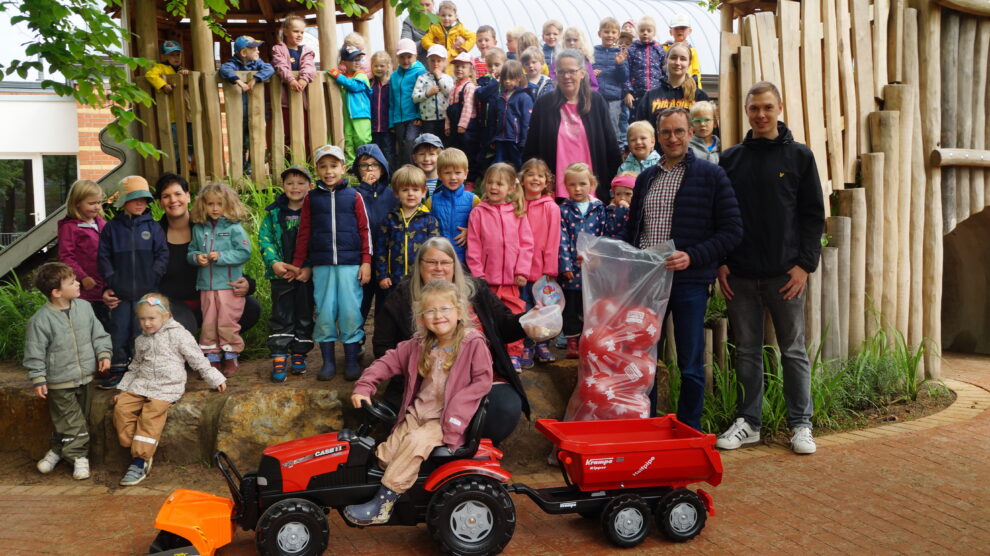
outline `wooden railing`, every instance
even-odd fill
[[[238,86],[222,81],[217,73],[191,72],[187,75],[169,75],[166,80],[173,88],[172,94],[154,90],[144,78],[139,78],[139,85],[152,95],[155,101],[153,107],[139,107],[139,117],[145,122],[143,138],[165,153],[159,161],[150,156],[144,160],[144,173],[151,180],[165,171],[178,173],[195,185],[213,180],[230,178],[236,184],[244,175],[243,156],[244,102],[247,101],[248,154],[253,182],[262,183],[283,170],[287,163],[304,163],[308,160],[307,141],[311,150],[325,143],[342,144],[342,115],[338,86],[322,72],[317,72],[313,81],[301,92],[283,89],[281,79],[276,75],[266,83],[258,83],[245,94]],[[288,94],[288,125],[283,121],[282,100]],[[243,82],[250,82],[255,72],[237,72]]]

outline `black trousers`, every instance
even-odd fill
[[[563,311],[563,333],[565,337],[573,337],[580,336],[583,330],[583,290],[576,290],[564,289],[563,293],[565,301],[565,305]]]
[[[313,292],[313,281],[289,281],[282,279],[273,279],[271,283],[272,308],[269,320],[270,335],[267,342],[271,355],[282,354],[306,354],[313,348],[314,311]]]

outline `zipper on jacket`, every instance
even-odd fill
[[[133,216],[128,215],[131,225],[131,251],[130,249],[131,257],[131,290],[130,295],[134,296],[137,290],[136,279],[136,253],[137,245],[135,237],[135,220]]]
[[[65,313],[65,316],[68,321],[70,333],[72,337],[77,366],[80,376],[80,385],[85,378],[84,374],[79,356],[78,344],[74,327],[71,316],[72,305],[70,301],[70,309],[69,313]]]
[[[332,236],[331,236],[333,252],[333,264],[338,265],[338,250],[336,242],[336,212],[335,205],[336,189],[332,189],[330,192],[331,198],[331,230]]]
[[[209,241],[209,247],[207,251],[208,257],[209,260],[209,254],[213,251],[215,235],[216,223],[212,221],[211,225],[212,225],[214,234],[211,236],[210,232],[207,230],[205,239]],[[213,275],[214,261],[208,261],[209,277],[209,289],[212,290],[213,288]]]

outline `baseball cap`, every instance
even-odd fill
[[[398,41],[397,46],[396,55],[406,54],[410,54],[417,55],[416,43],[411,39],[407,38],[403,38]]]
[[[677,13],[669,20],[668,24],[670,28],[683,27],[691,27],[690,21],[686,15],[682,13]]]
[[[345,163],[346,159],[343,150],[339,147],[335,145],[324,145],[318,148],[317,148],[314,154],[313,161],[314,165],[318,163],[324,156],[332,156]]]
[[[439,137],[430,133],[423,133],[414,139],[413,148],[413,152],[420,146],[426,144],[441,149],[445,148]]]
[[[236,38],[233,44],[234,52],[237,53],[246,48],[256,48],[262,45],[263,41],[257,40],[250,36],[244,35]]]
[[[341,61],[353,61],[365,55],[361,50],[354,46],[350,45],[345,45],[340,52],[340,57]]]
[[[472,58],[469,53],[465,52],[460,52],[453,60],[453,62],[473,63]]]
[[[299,174],[305,176],[310,183],[314,182],[312,176],[308,169],[303,165],[297,165],[299,164],[290,166],[283,171],[280,176],[281,180],[284,181],[288,175],[293,174]]]
[[[428,49],[427,54],[428,57],[433,56],[437,56],[446,59],[447,57],[447,49],[443,46],[435,44]]]
[[[175,52],[182,52],[183,50],[181,46],[177,41],[168,40],[163,43],[161,50],[162,54],[169,54]]]
[[[145,178],[135,175],[124,177],[120,182],[121,195],[118,198],[119,206],[123,206],[124,203],[134,200],[143,198],[154,201],[154,198],[150,192],[150,188],[148,183]]]

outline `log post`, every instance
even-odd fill
[[[839,285],[838,248],[827,246],[822,249],[821,262],[821,309],[822,353],[824,361],[831,361],[843,357],[841,349],[841,331],[839,308]]]
[[[838,322],[834,329],[839,341],[839,356],[843,358],[847,357],[849,353],[849,320],[852,253],[851,244],[851,218],[846,216],[827,217],[826,224],[827,233],[829,238],[828,245],[835,248],[837,253],[837,272]]]
[[[205,159],[198,167],[201,183],[211,179],[218,179],[224,175],[224,157],[220,110],[219,86],[214,55],[213,33],[204,19],[209,13],[203,0],[190,0],[187,5],[189,14],[192,45],[193,70],[202,72],[201,80],[203,111],[204,115]]]
[[[875,151],[884,153],[884,195],[883,232],[881,236],[883,244],[883,276],[884,284],[881,301],[881,312],[883,325],[896,326],[897,304],[899,285],[897,281],[898,272],[899,238],[898,230],[899,202],[897,197],[900,167],[900,114],[895,111],[887,110],[871,113],[869,118],[872,146]]]
[[[321,63],[321,70],[327,70],[338,66],[336,27],[336,13],[335,4],[331,2],[321,2],[316,7]],[[330,121],[330,140],[334,145],[342,146],[344,141],[343,122],[343,108],[340,90],[335,84],[331,84],[327,89],[330,100],[327,110]],[[321,145],[312,145],[313,150]],[[390,5],[386,0],[385,5]]]
[[[874,66],[870,20],[870,7],[869,0],[851,0],[852,11],[853,59],[855,66],[854,81],[856,85],[859,128],[858,132],[859,154],[870,153],[869,116],[876,108],[876,94],[874,90]]]
[[[804,295],[806,296],[805,303],[805,324],[806,346],[809,353],[815,353],[821,345],[822,335],[822,266],[820,260],[818,266],[814,273],[809,274]]]
[[[822,16],[824,24],[824,36],[823,49],[825,64],[824,70],[825,84],[825,122],[827,130],[827,138],[828,168],[833,190],[842,189],[846,181],[844,161],[845,154],[842,133],[841,90],[839,65],[840,53],[834,0],[822,0]],[[825,166],[825,160],[819,163]]]
[[[874,83],[875,95],[879,98],[883,99],[883,88],[888,82],[887,50],[888,46],[888,24],[890,5],[890,0],[873,0],[873,28],[874,74]]]
[[[328,86],[336,88],[336,84],[327,74],[320,72],[315,75],[313,80],[306,89],[305,94],[307,95],[308,107],[307,113],[310,145],[321,145],[326,143],[328,138],[327,123],[327,112],[325,89]]]
[[[861,166],[867,213],[866,223],[865,278],[865,321],[864,326],[865,338],[872,338],[880,328],[885,283],[884,274],[884,189],[885,153],[868,153],[861,156]]]
[[[906,5],[906,0],[892,0],[889,7],[888,48],[888,71],[887,78],[890,83],[903,83],[905,79],[903,68],[904,49],[912,45],[905,41],[904,30],[904,12]]]
[[[720,318],[715,321],[713,331],[714,361],[715,366],[722,372],[726,372],[727,356],[728,328],[728,318]]]
[[[243,104],[242,91],[238,86],[228,83],[223,83],[223,89],[227,128],[229,159],[229,168],[228,175],[233,183],[237,183],[243,175]]]
[[[269,83],[257,83],[247,94],[248,99],[249,153],[253,181],[260,187],[264,186],[266,181],[270,181],[269,172],[266,167],[267,137],[265,115],[265,88],[272,85]]]
[[[840,56],[840,75],[842,102],[842,111],[844,120],[843,153],[845,183],[851,184],[856,182],[857,160],[859,152],[858,141],[858,133],[860,129],[858,108],[856,97],[856,84],[853,60],[853,47],[850,35],[851,26],[848,0],[829,0],[835,2]]]
[[[750,129],[749,122],[745,107],[746,95],[755,83],[754,79],[755,71],[754,65],[755,61],[753,47],[745,46],[739,47],[739,66],[740,96],[737,108],[739,111],[739,137],[742,138]]]
[[[714,343],[713,329],[705,327],[703,331],[704,335],[704,340],[703,365],[705,380],[705,392],[711,394],[713,387],[713,372],[714,350],[717,348]]]
[[[199,184],[205,184],[208,164],[204,139],[206,135],[203,120],[204,113],[203,106],[203,98],[201,85],[202,79],[202,72],[194,71],[189,74],[188,82],[189,114],[192,126],[192,140],[194,160],[197,170]]]
[[[974,68],[974,111],[971,147],[975,150],[982,150],[986,147],[987,117],[987,106],[985,101],[987,94],[988,63],[990,63],[990,18],[981,18],[978,27]],[[970,192],[971,212],[975,214],[985,209],[987,199],[985,193],[985,171],[979,167],[970,170]]]
[[[282,110],[283,86],[282,80],[277,73],[270,80],[269,98],[271,109],[271,143],[270,147],[273,175],[280,176],[286,165],[285,123]]]
[[[167,76],[167,82],[173,85],[173,91],[170,95],[170,99],[175,130],[174,142],[176,146],[175,161],[180,174],[188,181],[190,176],[189,160],[188,156],[189,148],[189,139],[186,124],[189,121],[186,108],[186,76],[179,74]]]
[[[973,60],[975,53],[976,29],[977,25],[976,16],[964,15],[961,20],[959,39],[959,50],[956,74],[947,76],[950,80],[953,76],[958,79],[956,117],[956,147],[969,149],[972,145],[974,99],[973,98],[974,86],[973,82],[974,74]],[[956,212],[957,222],[963,221],[976,211],[971,202],[970,195],[970,177],[973,171],[969,168],[956,169]]]
[[[897,284],[896,317],[892,318],[896,328],[906,335],[908,330],[910,291],[910,235],[911,183],[910,179],[912,167],[911,156],[914,130],[915,97],[914,89],[908,85],[886,85],[885,90],[885,109],[899,111],[899,126],[900,132],[898,152],[899,162],[898,181],[887,183],[886,193],[893,193],[894,205],[888,205],[888,209],[896,207],[897,213],[896,225],[897,245]]]
[[[163,171],[165,172],[176,173],[178,169],[176,163],[176,155],[172,138],[170,122],[173,120],[170,100],[170,96],[161,90],[156,90],[153,96],[155,100],[154,107],[155,118],[158,123],[157,128],[158,133],[157,140],[159,150],[163,151],[161,162]]]
[[[134,12],[134,28],[136,48],[136,55],[151,60],[158,60],[156,12],[154,4],[137,0],[133,2]],[[160,144],[159,128],[158,121],[167,128],[169,120],[158,120],[156,107],[137,104],[138,117],[145,122],[144,126],[140,126],[143,141],[154,144],[159,150],[165,151],[165,145]],[[157,175],[163,161],[157,160],[152,156],[144,157],[143,166],[146,175]],[[146,80],[143,70],[140,75],[132,73],[133,78],[138,86],[150,94],[153,100],[157,103],[157,95],[154,90]]]
[[[960,28],[960,17],[958,13],[948,9],[941,21],[941,35],[949,39],[939,48],[935,46],[926,48],[926,54],[934,52],[938,57],[938,62],[945,74],[938,77],[943,78],[941,86],[934,83],[929,84],[925,87],[936,88],[941,91],[939,98],[948,101],[941,105],[941,148],[956,148],[958,81],[953,78],[957,74],[960,46],[958,40]],[[964,218],[957,214],[956,172],[953,168],[941,171],[941,187],[943,218],[943,233],[948,233],[956,227],[957,217]],[[931,152],[938,144],[929,145],[926,141],[925,152]],[[941,12],[941,8],[931,5],[930,10]],[[924,57],[927,65],[936,61]],[[940,106],[927,104],[926,99],[926,107]],[[930,33],[931,29],[925,29]]]
[[[915,122],[911,146],[911,186],[910,231],[910,310],[907,334],[907,341],[910,346],[920,345],[923,339],[923,324],[925,308],[923,304],[923,240],[925,221],[925,193],[926,183],[925,158],[923,148],[923,130],[921,106],[921,71],[919,63],[918,11],[908,7],[904,12],[904,32],[905,48],[903,52],[903,66],[905,79],[915,92],[915,97],[913,110]]]
[[[289,104],[289,129],[290,159],[293,164],[303,164],[307,161],[308,153],[306,152],[305,129],[305,123],[306,115],[303,102],[303,92],[288,90]],[[323,144],[323,141],[318,143],[311,145],[314,150]],[[314,86],[311,82],[306,89],[308,90]]]
[[[371,41],[370,24],[369,20],[364,19],[360,20],[355,20],[353,23],[353,31],[361,35],[364,40],[365,46],[367,50],[366,55],[370,60],[371,50]],[[386,0],[382,3],[388,3]]]
[[[384,35],[385,50],[389,52],[393,60],[393,68],[396,64],[396,57],[395,52],[400,35],[399,28],[399,22],[396,15],[395,7],[388,1],[382,2],[383,37]]]
[[[802,18],[801,72],[804,91],[804,111],[807,145],[814,154],[822,188],[826,213],[830,212],[830,194],[828,174],[828,159],[827,155],[825,113],[822,83],[822,11],[820,5],[821,0],[805,0],[801,2]]]
[[[719,117],[719,124],[723,150],[740,142],[741,138],[739,116],[740,88],[738,62],[739,58],[740,36],[724,30],[721,33],[719,89],[720,98],[718,103]],[[728,10],[723,10],[723,14]]]
[[[864,326],[867,318],[865,301],[867,272],[866,265],[867,242],[868,238],[866,192],[864,187],[837,191],[839,202],[839,214],[850,218],[849,246],[848,315],[848,352],[849,356],[858,354],[865,336]]]
[[[809,143],[805,132],[803,101],[805,96],[802,92],[802,66],[800,42],[802,36],[794,31],[802,28],[801,4],[790,0],[783,0],[777,4],[777,34],[780,38],[780,46],[779,50],[781,74],[781,89],[784,107],[783,117],[797,142]]]

